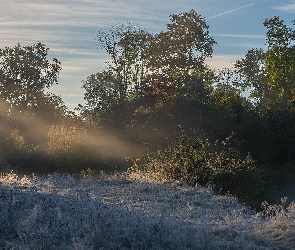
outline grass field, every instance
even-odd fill
[[[69,175],[54,174],[43,176],[18,176],[14,174],[2,174],[0,178],[0,249],[108,249],[259,249],[295,249],[295,204],[291,203],[288,207],[281,206],[269,206],[265,204],[265,213],[255,213],[241,204],[234,197],[219,196],[208,188],[182,186],[177,183],[150,182],[146,179],[132,178],[126,175],[102,176],[98,178],[83,177],[75,178]]]

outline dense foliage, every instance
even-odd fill
[[[178,143],[170,146],[164,150],[158,150],[157,152],[149,154],[141,160],[140,159],[134,160],[133,167],[128,170],[132,173],[141,173],[149,179],[164,180],[176,180],[193,186],[198,185],[211,187],[220,194],[232,194],[240,200],[253,208],[259,208],[262,202],[266,200],[272,201],[273,197],[274,187],[265,177],[262,170],[258,168],[256,163],[250,155],[243,157],[237,149],[235,144],[232,144],[232,138],[227,138],[226,141],[216,142],[212,145],[208,140],[204,141],[197,139],[192,141],[187,138],[182,137]]]

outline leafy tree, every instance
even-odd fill
[[[118,84],[116,76],[112,75],[111,72],[103,71],[96,74],[92,74],[91,76],[87,77],[86,81],[83,81],[83,87],[86,91],[84,98],[86,102],[85,106],[80,105],[79,108],[82,112],[84,117],[89,117],[93,121],[97,122],[102,121],[110,121],[115,119],[115,115],[118,115],[115,111],[116,107],[118,107],[120,98],[119,84]]]
[[[283,104],[284,110],[286,129],[287,138],[288,158],[288,163],[290,164],[292,156],[292,149],[290,131],[291,126],[290,121],[289,115],[290,101],[294,100],[295,88],[295,49],[294,45],[295,37],[295,32],[292,28],[288,28],[280,17],[274,16],[273,18],[265,20],[264,25],[268,30],[266,34],[267,36],[268,51],[266,53],[266,69],[268,73],[269,84],[276,90],[278,91],[279,95],[278,102]]]
[[[269,84],[274,88],[279,91],[280,95],[284,104],[291,100],[294,94],[295,84],[295,70],[294,66],[295,62],[295,51],[294,46],[295,36],[295,32],[292,28],[288,28],[280,18],[281,17],[274,16],[273,18],[265,20],[264,25],[268,30],[266,34],[267,38],[268,50],[266,53],[266,69],[268,73]]]
[[[151,35],[145,30],[130,23],[126,25],[118,25],[117,27],[113,27],[109,32],[100,31],[97,37],[100,47],[106,50],[107,53],[111,56],[111,60],[108,64],[108,72],[118,93],[118,106],[119,110],[117,115],[124,114],[124,104],[131,90],[138,91],[142,80],[145,76],[147,68],[146,67],[146,63],[147,51],[150,43]],[[106,75],[106,71],[102,74]]]
[[[40,42],[31,46],[21,46],[20,44],[11,48],[0,49],[0,98],[6,105],[1,106],[6,109],[2,111],[1,128],[10,134],[11,129],[18,129],[20,134],[25,137],[25,142],[29,144],[36,144],[43,143],[47,138],[47,132],[50,126],[59,120],[66,112],[66,108],[60,97],[45,90],[58,83],[58,77],[61,69],[60,62],[54,57],[52,64],[48,59],[48,49]]]
[[[167,79],[168,86],[161,84],[161,87],[167,88],[168,92],[161,97],[162,100],[169,96],[169,90],[172,84],[174,89],[180,93],[185,89],[184,85],[189,81],[185,80],[177,79],[178,76],[187,75],[193,69],[204,67],[204,61],[206,57],[211,56],[215,42],[209,35],[208,28],[203,18],[192,10],[190,12],[171,16],[172,24],[167,25],[167,32],[162,32],[158,35],[154,37],[145,30],[129,23],[126,25],[120,25],[112,28],[109,32],[100,31],[97,37],[100,48],[104,48],[112,59],[108,62],[107,70],[91,76],[85,81],[83,86],[86,90],[85,99],[87,103],[85,107],[80,106],[80,110],[84,110],[84,114],[88,113],[97,120],[115,121],[116,125],[122,126],[127,116],[126,103],[133,99],[144,98],[147,96],[147,90],[158,89],[159,82],[153,78]],[[161,103],[160,98],[161,94],[157,96],[157,104]]]
[[[169,75],[186,75],[193,69],[203,66],[205,58],[211,56],[213,52],[213,45],[217,43],[209,35],[208,26],[205,21],[206,20],[194,11],[196,10],[190,10],[192,11],[182,13],[178,15],[170,15],[171,24],[167,24],[167,31],[158,33],[155,38],[154,42],[152,43],[150,55],[151,59],[151,65],[153,68]]]
[[[48,48],[45,48],[44,44],[39,42],[31,46],[22,46],[19,44],[12,48],[0,49],[0,97],[13,106],[17,107],[22,110],[31,107],[35,107],[40,105],[40,101],[44,95],[44,89],[48,88],[57,82],[58,76],[61,69],[60,63],[55,57],[52,64],[47,60]]]
[[[238,72],[244,79],[240,86],[243,91],[250,90],[250,98],[257,99],[259,107],[262,107],[266,98],[269,88],[266,69],[265,60],[266,55],[263,49],[251,49],[247,51],[247,52],[244,58],[236,61],[234,65]]]
[[[137,95],[141,88],[141,82],[145,77],[147,70],[146,64],[147,52],[152,36],[145,30],[128,22],[127,25],[120,25],[111,28],[108,32],[100,31],[97,36],[99,48],[104,49],[110,55],[111,60],[107,62],[107,70],[92,75],[83,82],[83,87],[86,91],[84,98],[86,102],[85,106],[79,105],[78,109],[86,116],[95,121],[113,122],[113,124],[119,127],[123,127],[126,110],[126,103],[133,93]]]

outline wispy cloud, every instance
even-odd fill
[[[233,62],[240,59],[243,56],[239,55],[235,55],[221,54],[216,54],[209,58],[207,58],[205,62],[211,67],[216,69],[229,68],[233,66]]]
[[[247,50],[254,48],[260,48],[267,49],[266,45],[262,43],[245,42],[241,42],[243,43],[228,43],[223,45],[224,47],[235,48],[233,47],[239,48],[243,48],[245,51],[243,52],[247,52],[246,51]]]
[[[265,39],[265,36],[261,35],[257,35],[245,34],[227,34],[213,33],[212,36],[217,37],[225,37],[238,38],[242,38],[257,39]]]
[[[260,1],[246,5],[244,5],[240,7],[226,11],[223,12],[210,17],[207,19],[211,19],[226,15],[227,15],[234,12],[247,8],[251,7],[258,4],[262,2],[269,1],[267,0],[263,0],[261,1]]]
[[[285,4],[280,6],[274,7],[274,9],[282,11],[291,13],[295,13],[295,3],[293,0],[293,3]]]
[[[85,80],[87,76],[105,68],[105,63],[109,57],[101,50],[97,50],[97,42],[95,38],[99,30],[108,30],[111,26],[130,21],[145,28],[150,32],[155,34],[166,29],[166,25],[169,21],[169,15],[182,13],[194,9],[200,14],[205,17],[211,16],[210,31],[221,24],[220,18],[240,10],[246,11],[254,6],[260,8],[258,4],[268,0],[246,0],[242,1],[232,0],[187,0],[183,1],[175,0],[151,0],[147,1],[143,0],[70,0],[25,0],[0,0],[1,5],[0,12],[0,48],[15,46],[19,42],[23,45],[31,45],[39,41],[45,44],[49,49],[49,58],[55,57],[60,60],[63,68],[60,74],[59,85],[54,87],[55,93],[62,95],[67,103],[81,103],[81,80]],[[248,33],[258,34],[254,22],[247,20],[247,24],[239,18],[240,25],[253,26],[252,31],[240,30],[235,29],[236,23],[226,22],[220,29],[216,28],[214,32],[210,33],[213,37],[219,37],[217,53],[221,55],[214,56],[210,63],[217,67],[229,66],[230,62],[236,60],[230,55],[242,53],[236,59],[240,59],[246,47],[240,48],[228,47],[229,43],[241,45],[246,42],[252,43],[259,43],[263,36],[247,34]],[[292,5],[286,6],[281,3],[276,3],[281,9],[295,7]],[[220,9],[229,6],[227,11]]]

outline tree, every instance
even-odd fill
[[[114,119],[116,114],[115,110],[117,106],[118,108],[120,97],[119,85],[117,82],[117,78],[108,71],[103,71],[96,74],[92,74],[91,76],[87,77],[86,81],[82,81],[83,83],[83,87],[86,92],[84,98],[86,102],[85,106],[80,105],[80,109],[85,117],[90,117],[92,121],[96,122],[103,121],[110,121]]]
[[[32,107],[40,106],[40,101],[44,95],[44,89],[48,88],[57,82],[58,76],[61,69],[60,63],[55,57],[52,64],[47,60],[48,50],[43,43],[38,42],[38,43],[31,46],[22,46],[19,44],[12,48],[0,49],[0,97],[13,106],[23,110]]]
[[[8,133],[13,129],[17,128],[21,135],[25,137],[25,142],[31,144],[38,144],[46,142],[49,126],[59,121],[62,116],[66,114],[66,108],[60,97],[45,90],[58,83],[58,78],[61,68],[60,63],[55,57],[51,64],[47,58],[49,49],[40,42],[31,46],[21,46],[20,44],[11,48],[0,49],[0,100],[7,105],[1,106],[6,108],[2,112],[0,127]]]
[[[281,17],[274,16],[273,18],[265,20],[264,25],[268,30],[266,34],[267,38],[268,50],[266,53],[266,69],[268,73],[268,78],[270,86],[278,90],[282,99],[284,105],[291,100],[294,94],[295,86],[295,50],[294,46],[295,36],[295,32],[292,28],[288,28],[280,18]]]
[[[278,91],[279,95],[278,102],[283,104],[284,109],[287,139],[288,157],[288,163],[290,164],[292,156],[291,148],[290,127],[291,127],[288,110],[290,106],[290,102],[294,99],[295,89],[295,49],[294,45],[295,37],[295,32],[292,28],[288,28],[280,18],[281,17],[274,16],[273,18],[265,20],[264,25],[268,30],[266,34],[267,36],[268,51],[266,53],[266,69],[268,73],[269,84],[276,90]]]
[[[155,69],[159,69],[160,71],[169,75],[185,75],[189,74],[190,70],[203,66],[205,58],[211,56],[213,52],[213,45],[217,43],[209,35],[208,26],[206,23],[204,18],[193,10],[182,13],[178,15],[170,15],[171,24],[167,24],[167,31],[158,33],[155,38],[154,42],[152,43],[150,55],[151,61],[151,66]]]
[[[137,89],[141,81],[145,74],[146,68],[146,56],[151,36],[147,31],[128,22],[127,25],[119,25],[116,27],[112,27],[109,32],[100,31],[97,37],[100,47],[106,50],[106,51],[111,57],[111,61],[107,62],[108,66],[108,71],[118,80],[119,99],[120,98],[119,102],[122,103],[128,95],[128,86]]]
[[[250,90],[250,98],[257,99],[259,107],[262,107],[264,103],[269,87],[267,79],[267,75],[265,59],[266,55],[263,49],[252,49],[248,50],[244,58],[236,61],[234,65],[240,75],[244,77],[244,81],[242,81],[240,86],[243,91]]]
[[[139,91],[141,82],[145,76],[147,69],[146,64],[147,53],[152,36],[145,30],[128,22],[127,25],[119,25],[116,27],[112,27],[108,32],[100,31],[97,37],[99,43],[99,47],[106,50],[105,51],[110,55],[111,59],[107,64],[107,71],[105,71],[96,75],[97,79],[94,80],[95,76],[90,77],[84,85],[87,88],[86,91],[98,91],[96,94],[92,93],[85,94],[85,99],[91,107],[92,110],[103,111],[105,114],[105,107],[112,107],[108,104],[102,102],[108,100],[109,91],[111,86],[112,96],[117,98],[116,102],[112,102],[116,104],[116,113],[115,117],[119,125],[122,125],[124,119],[125,107],[125,102],[132,92],[136,94]],[[92,79],[96,87],[93,89],[87,87]],[[93,103],[94,99],[90,100],[92,95],[96,96],[97,104]],[[111,112],[115,110],[107,110]],[[103,93],[105,89],[106,93]],[[95,108],[100,106],[100,108]]]

